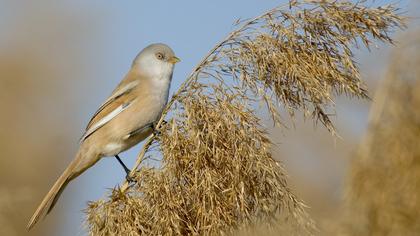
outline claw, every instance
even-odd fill
[[[156,126],[157,126],[157,123],[153,123],[153,124],[152,126],[154,135],[161,135],[161,132],[159,131],[158,130]],[[162,127],[162,126],[167,124],[167,121],[164,120],[162,121],[160,126]]]
[[[126,177],[126,179],[128,183],[132,183],[137,182],[136,180],[129,176],[131,175],[127,174]]]

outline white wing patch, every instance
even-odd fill
[[[134,100],[127,103],[125,103],[119,106],[111,112],[95,123],[88,129],[82,137],[80,141],[81,142],[85,140],[87,138],[97,130],[103,126],[114,118],[123,111],[127,109],[127,108],[136,101]]]
[[[92,117],[88,124],[88,128],[80,140],[81,143],[83,141],[91,135],[97,130],[115,117],[124,110],[127,109],[130,104],[134,102],[134,100],[127,103],[121,105],[100,120],[93,124],[91,124],[91,123],[100,112],[106,107],[121,96],[129,92],[133,89],[138,85],[139,81],[134,81],[129,83],[121,88],[113,92],[113,93],[100,107],[95,113]]]

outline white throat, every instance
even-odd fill
[[[167,63],[154,63],[154,64],[150,66],[147,70],[149,74],[149,78],[151,78],[151,84],[153,87],[153,91],[156,91],[156,95],[162,98],[166,102],[168,98],[170,86],[172,78],[173,70],[174,67],[173,64]]]

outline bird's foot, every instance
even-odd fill
[[[133,183],[138,182],[132,177],[131,177],[129,173],[127,173],[126,178],[127,182],[129,183]]]
[[[154,122],[152,126],[154,135],[161,135],[161,130],[160,132],[157,128],[157,121],[155,124]],[[160,127],[158,128],[162,127],[162,126],[167,124],[167,121],[163,120],[161,123]]]

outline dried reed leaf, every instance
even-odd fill
[[[193,235],[233,234],[238,229],[263,222],[269,225],[280,222],[294,229],[294,235],[312,234],[314,226],[304,210],[304,205],[288,188],[285,172],[280,163],[273,160],[270,152],[271,144],[267,134],[256,114],[258,109],[256,105],[260,102],[264,103],[276,123],[282,123],[277,103],[282,103],[292,116],[297,109],[313,116],[315,121],[320,120],[330,131],[334,130],[327,111],[337,93],[366,98],[366,92],[359,77],[359,72],[353,60],[351,49],[355,42],[362,41],[369,45],[368,39],[373,38],[392,43],[387,33],[393,28],[403,24],[394,7],[370,8],[348,2],[333,2],[321,1],[309,3],[291,2],[289,11],[282,7],[278,7],[244,23],[210,51],[194,70],[171,100],[158,124],[159,132],[147,141],[132,172],[132,176],[138,180],[137,184],[130,186],[125,182],[121,188],[116,188],[108,199],[91,203],[87,211],[90,235],[170,235],[174,234]],[[151,157],[161,159],[161,166],[153,168],[145,164]],[[161,122],[165,117],[167,124]]]

